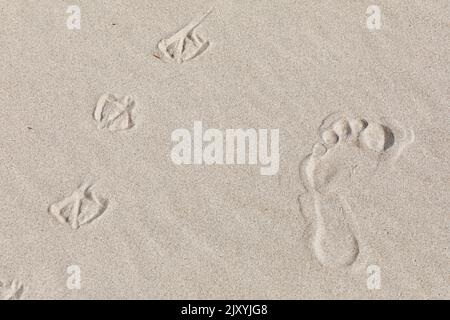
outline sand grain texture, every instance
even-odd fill
[[[285,298],[450,299],[449,280],[450,80],[449,1],[377,1],[382,11],[382,30],[371,31],[366,28],[366,9],[371,1],[144,1],[78,1],[82,15],[81,30],[66,29],[68,1],[16,1],[0,4],[0,122],[0,298],[10,299]],[[203,121],[209,128],[280,128],[280,171],[275,176],[261,176],[255,166],[175,166],[170,159],[172,130],[192,127],[194,121]],[[73,264],[81,268],[81,290],[68,290],[66,269]],[[381,289],[367,289],[367,266],[381,267]],[[213,8],[205,19],[198,18]]]

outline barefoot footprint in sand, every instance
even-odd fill
[[[107,200],[97,196],[93,189],[93,185],[87,184],[82,184],[78,189],[73,192],[70,196],[56,203],[52,204],[49,208],[49,213],[53,215],[61,224],[68,224],[75,230],[79,228],[80,226],[85,225],[93,221],[102,215],[106,210],[108,206],[108,202]]]
[[[134,126],[134,113],[135,103],[134,99],[130,96],[119,97],[113,94],[107,93],[101,96],[97,103],[93,117],[97,121],[99,130],[105,128],[111,131],[117,131],[128,130]]]
[[[169,38],[160,40],[157,46],[158,51],[154,56],[167,62],[174,61],[179,64],[193,59],[201,55],[209,46],[209,41],[204,39],[197,34],[196,29],[212,11],[211,8],[207,13],[195,19],[186,26],[170,37]]]
[[[403,129],[399,124],[392,120],[384,119],[380,123],[368,121],[360,118],[350,118],[342,115],[332,114],[323,121],[319,131],[321,139],[312,147],[312,153],[303,160],[300,167],[300,172],[302,180],[306,189],[306,193],[300,196],[302,210],[311,222],[312,228],[311,247],[320,264],[329,267],[343,267],[353,265],[360,252],[360,246],[357,237],[356,223],[353,218],[353,213],[347,201],[347,196],[352,189],[359,187],[384,164],[392,163],[396,161],[406,146],[413,142],[414,136],[412,131]]]
[[[13,280],[9,282],[1,281],[0,282],[0,300],[19,300],[21,299],[24,292],[24,287],[22,283],[17,280]]]

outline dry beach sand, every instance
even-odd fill
[[[450,41],[449,1],[258,1],[254,0],[94,1],[17,0],[0,2],[0,182],[0,299],[66,299],[263,298],[278,299],[353,298],[450,299],[449,247],[450,169]],[[279,129],[280,168],[275,175],[261,175],[258,165],[175,165],[171,158],[173,130],[184,128],[193,131],[194,121],[202,121],[204,128]],[[366,9],[373,4],[381,8],[381,29],[368,30]],[[69,5],[81,8],[81,29],[70,30],[66,24]]]

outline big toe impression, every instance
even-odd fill
[[[385,151],[391,147],[394,143],[394,137],[392,131],[388,128],[382,125],[370,123],[360,134],[360,140],[361,146],[366,148],[377,152],[381,152]]]

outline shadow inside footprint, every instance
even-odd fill
[[[385,142],[383,150],[386,151],[394,145],[395,141],[394,133],[393,133],[391,129],[384,125],[382,125],[383,130],[384,132]]]

